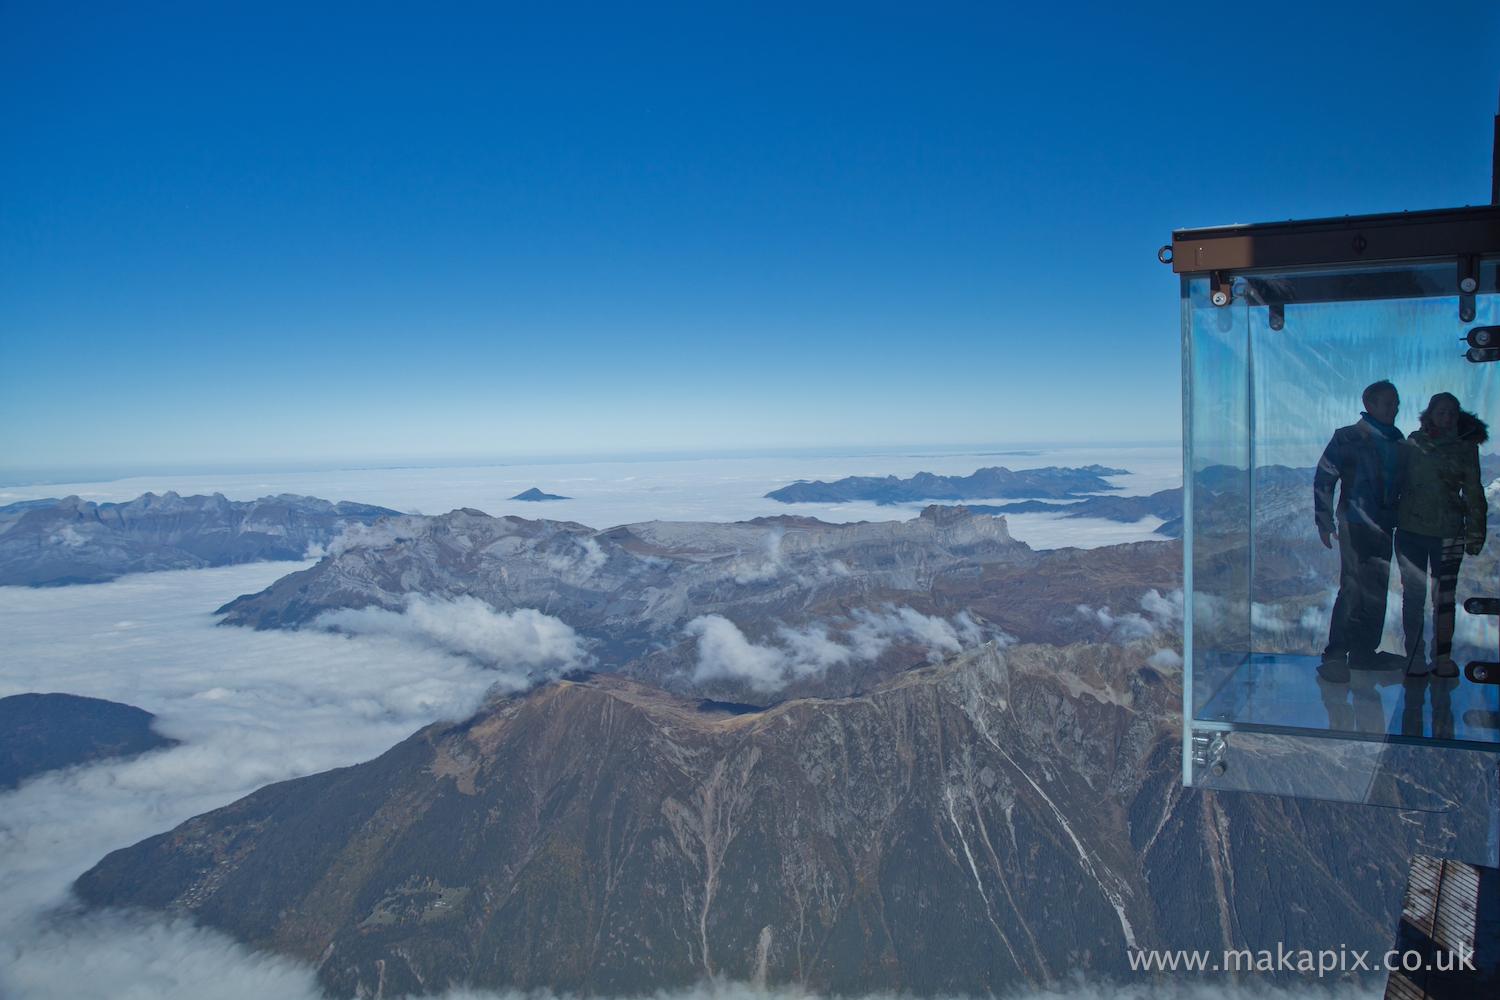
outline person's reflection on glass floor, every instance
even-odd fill
[[[1377,669],[1380,665],[1376,651],[1382,638],[1398,505],[1406,473],[1408,444],[1394,424],[1401,403],[1395,385],[1384,380],[1369,385],[1361,395],[1365,409],[1357,423],[1335,430],[1320,459],[1313,479],[1316,528],[1323,545],[1332,549],[1331,538],[1337,538],[1340,557],[1340,583],[1331,618],[1328,642],[1317,671],[1322,682],[1348,684],[1350,668]]]
[[[1489,438],[1485,422],[1462,409],[1453,393],[1435,393],[1419,419],[1420,427],[1409,436],[1407,474],[1399,501],[1395,550],[1401,575],[1403,621],[1409,677],[1421,677],[1431,671],[1437,678],[1457,678],[1459,671],[1451,653],[1455,622],[1455,596],[1463,555],[1479,555],[1485,543],[1487,527],[1487,500],[1481,483],[1479,446]],[[1430,633],[1426,633],[1424,618],[1430,578],[1433,582],[1433,619]],[[1432,635],[1432,662],[1428,663],[1423,635]]]
[[[1454,716],[1451,705],[1451,694],[1459,682],[1456,677],[1447,678],[1425,673],[1405,676],[1401,717],[1401,734],[1407,736],[1420,736],[1429,735],[1434,738],[1449,739],[1454,738]],[[1431,691],[1431,734],[1424,732],[1424,703],[1427,691]]]
[[[1377,735],[1388,733],[1388,724],[1379,688],[1402,684],[1403,677],[1398,656],[1377,660],[1378,669],[1355,669],[1346,682],[1331,682],[1320,676],[1315,679],[1323,706],[1327,713],[1329,730]],[[1421,727],[1423,703],[1419,694],[1415,703],[1417,727]],[[1407,725],[1407,718],[1403,715],[1402,724]],[[1387,660],[1395,662],[1388,668]],[[1449,726],[1451,731],[1451,711]]]

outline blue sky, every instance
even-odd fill
[[[1153,254],[1177,226],[1446,206],[1486,201],[1500,59],[1500,10],[1479,3],[1176,5],[826,4],[6,4],[0,19],[0,478],[95,470],[499,459],[558,455],[1175,440],[1180,418],[1176,282]]]

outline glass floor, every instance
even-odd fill
[[[1388,737],[1451,740],[1494,747],[1500,744],[1500,686],[1471,684],[1466,678],[1405,677],[1405,658],[1391,653],[1378,654],[1385,669],[1351,670],[1348,684],[1329,683],[1318,676],[1319,655],[1251,653],[1239,655],[1240,660],[1195,715],[1195,723],[1221,723],[1265,731],[1312,730],[1319,734],[1346,733],[1353,738],[1384,742]]]

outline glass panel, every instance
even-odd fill
[[[1468,362],[1461,339],[1476,325],[1500,325],[1495,264],[1482,264],[1478,294],[1460,297],[1456,262],[1224,275],[1231,303],[1215,307],[1208,278],[1188,275],[1182,282],[1185,394],[1186,545],[1188,577],[1185,778],[1193,784],[1379,804],[1432,813],[1462,811],[1490,799],[1476,775],[1493,765],[1500,742],[1500,688],[1445,675],[1447,664],[1500,658],[1496,618],[1466,615],[1461,606],[1467,596],[1500,596],[1499,456],[1495,439],[1479,445],[1479,488],[1467,479],[1477,447],[1457,439],[1473,429],[1468,417],[1435,413],[1424,438],[1408,440],[1434,393],[1452,393],[1462,408],[1494,427],[1500,422],[1500,364]],[[1401,406],[1384,432],[1363,417],[1362,391],[1382,379],[1394,384]],[[1336,467],[1324,478],[1332,533],[1324,546],[1314,502],[1315,471],[1326,449]],[[1464,526],[1476,523],[1468,501],[1491,510],[1487,545],[1479,555],[1464,553]],[[1436,614],[1435,599],[1449,593],[1455,563],[1457,615]]]
[[[1249,624],[1250,560],[1250,432],[1248,305],[1241,299],[1225,307],[1213,307],[1207,278],[1184,280],[1184,317],[1189,355],[1189,445],[1187,466],[1193,470],[1190,513],[1192,557],[1192,622],[1195,628],[1191,693],[1192,712],[1196,716],[1242,665],[1251,649]]]

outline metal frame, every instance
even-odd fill
[[[1178,230],[1172,231],[1171,266],[1176,274],[1239,270],[1460,257],[1500,253],[1500,206],[1487,205],[1471,207]]]

